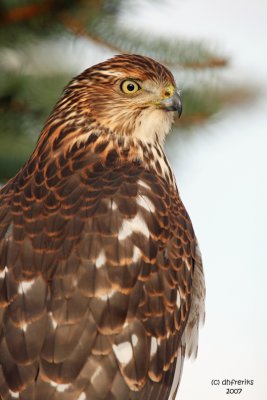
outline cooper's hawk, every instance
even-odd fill
[[[0,193],[0,392],[2,399],[45,400],[161,400],[174,399],[180,378],[184,355],[196,352],[199,322],[204,314],[204,282],[200,255],[191,222],[179,196],[174,177],[162,147],[165,136],[169,132],[175,112],[181,113],[181,105],[172,74],[162,65],[149,58],[137,55],[120,55],[86,70],[70,82],[45,125],[32,156],[19,173],[4,186]]]

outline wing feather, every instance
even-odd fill
[[[173,396],[172,381],[180,378],[185,346],[182,339],[190,311],[196,242],[190,221],[175,189],[162,178],[134,163],[116,164],[99,162],[84,147],[77,151],[50,161],[47,157],[35,155],[35,163],[31,161],[19,175],[2,189],[0,199],[0,277],[2,316],[0,350],[0,362],[5,382],[0,384],[0,394],[6,399],[10,390],[20,393],[20,399],[65,399],[69,400],[86,399],[124,399],[166,400]]]

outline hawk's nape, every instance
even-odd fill
[[[44,128],[32,156],[19,173],[0,190],[0,397],[4,400],[174,400],[179,382],[185,354],[196,354],[199,322],[203,318],[205,290],[201,259],[191,222],[179,196],[174,178],[162,147],[164,138],[170,129],[175,112],[180,112],[180,102],[172,74],[162,65],[146,57],[135,55],[120,55],[90,68],[72,80],[63,93]]]

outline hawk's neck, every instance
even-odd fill
[[[88,126],[88,124],[73,125],[69,123],[65,125],[54,120],[52,124],[47,124],[42,133],[31,159],[36,158],[41,160],[45,160],[48,164],[53,160],[60,163],[64,161],[72,163],[72,159],[79,160],[79,164],[86,168],[86,164],[99,163],[107,167],[113,168],[121,164],[133,163],[143,167],[162,177],[167,183],[176,189],[175,179],[170,167],[167,159],[159,140],[151,141],[144,139],[123,135],[119,135],[92,123]]]

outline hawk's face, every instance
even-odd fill
[[[146,57],[135,55],[120,55],[90,68],[73,81],[71,85],[72,90],[76,87],[80,89],[81,82],[84,89],[80,101],[87,102],[90,114],[96,121],[100,125],[119,135],[128,135],[148,141],[153,141],[157,139],[161,142],[169,131],[172,124],[175,112],[181,113],[181,102],[177,92],[173,76],[167,68],[151,59]]]

